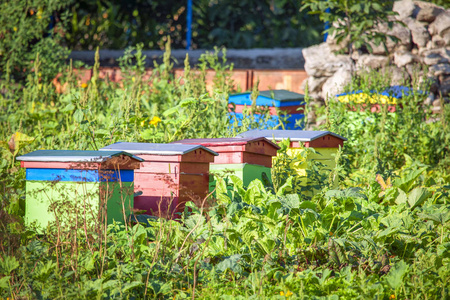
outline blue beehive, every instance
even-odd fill
[[[361,90],[343,93],[336,95],[337,99],[341,102],[347,103],[351,101],[357,103],[366,103],[368,102],[374,104],[397,104],[397,99],[403,98],[403,96],[407,96],[417,94],[423,94],[424,92],[419,90],[415,90],[411,88],[403,86],[395,85],[397,86],[391,86],[381,91],[372,90],[368,93]]]
[[[277,126],[280,122],[280,115],[287,115],[285,126],[286,129],[302,129],[295,122],[304,118],[304,107],[305,103],[304,99],[304,95],[284,90],[270,90],[268,91],[261,91],[256,100],[256,106],[261,108],[266,107],[269,109],[270,117],[266,122],[262,129]],[[249,92],[230,95],[229,100],[229,109],[230,123],[233,125],[237,120],[238,126],[242,126],[243,112],[244,108],[252,106],[251,93]],[[259,121],[262,116],[258,114],[253,114],[255,121]]]

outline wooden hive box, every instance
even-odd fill
[[[306,176],[307,164],[308,160],[315,160],[320,162],[325,165],[326,169],[331,170],[335,168],[335,155],[340,147],[343,147],[343,144],[347,139],[337,134],[327,131],[316,131],[294,130],[261,130],[257,129],[245,132],[237,136],[243,138],[262,137],[279,142],[286,139],[290,139],[290,146],[287,152],[290,155],[295,156],[301,153],[303,148],[313,148],[318,153],[312,153],[308,155],[305,162],[294,166],[297,170],[298,174],[302,176]]]
[[[286,126],[287,129],[292,129],[296,128],[296,121],[304,118],[304,105],[305,107],[304,95],[284,90],[271,90],[267,91],[261,91],[256,100],[256,106],[261,107],[268,107],[271,116],[269,120],[266,124],[268,126],[273,127],[279,124],[280,115],[278,114],[281,112],[288,115]],[[241,121],[243,117],[243,110],[247,107],[251,107],[252,103],[250,92],[230,95],[229,100],[229,106],[230,122],[233,124],[237,119],[238,123],[238,126],[241,126]],[[260,115],[254,114],[255,119],[258,120]]]
[[[16,158],[21,162],[21,167],[26,168],[26,197],[25,224],[30,225],[36,221],[38,230],[43,230],[51,221],[57,221],[65,224],[73,222],[76,217],[80,225],[84,221],[90,224],[97,221],[111,223],[115,221],[125,222],[133,206],[133,190],[134,170],[139,168],[141,159],[121,151],[93,151],[71,150],[38,150]]]
[[[208,148],[220,154],[214,158],[214,162],[210,166],[211,173],[223,173],[226,171],[232,171],[237,176],[243,180],[244,186],[248,186],[249,183],[255,179],[263,180],[265,176],[271,181],[272,157],[277,155],[277,151],[280,147],[265,138],[260,137],[256,138],[227,138],[187,139],[174,142],[181,144],[197,144]],[[210,185],[210,192],[215,188],[216,179],[212,177]]]
[[[105,147],[99,150],[122,150],[136,155],[143,159],[141,163],[140,169],[135,171],[135,191],[137,194],[134,199],[134,208],[138,210],[144,210],[148,214],[163,217],[173,218],[175,213],[184,211],[186,201],[201,201],[208,195],[209,173],[209,163],[214,161],[214,157],[218,154],[200,145],[163,144],[151,143],[138,143],[120,142]]]

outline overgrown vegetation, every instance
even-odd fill
[[[304,192],[312,192],[292,166],[302,158],[284,156],[285,144],[273,168],[274,186],[267,186],[256,180],[246,188],[237,177],[230,176],[231,187],[222,182],[218,186],[215,200],[189,204],[179,221],[161,219],[149,220],[147,224],[113,224],[104,230],[85,232],[64,228],[50,227],[47,232],[39,235],[24,226],[25,174],[14,157],[36,149],[96,149],[117,141],[171,142],[177,139],[197,137],[229,137],[246,128],[231,128],[227,116],[227,97],[233,86],[229,74],[233,68],[217,58],[217,52],[203,56],[197,70],[186,64],[183,77],[175,79],[171,71],[170,48],[166,49],[165,61],[148,74],[143,67],[143,58],[140,47],[126,51],[121,63],[124,80],[119,84],[99,79],[97,63],[90,83],[81,83],[70,65],[59,79],[63,92],[58,94],[54,84],[43,79],[39,71],[47,66],[34,61],[34,71],[21,86],[3,82],[1,88],[0,136],[3,148],[0,164],[1,203],[0,218],[0,297],[52,299],[58,298],[177,299],[191,298],[226,299],[268,298],[393,299],[447,298],[449,291],[450,266],[449,155],[448,107],[438,116],[432,116],[421,108],[423,94],[404,97],[394,113],[383,110],[379,112],[361,111],[362,106],[330,101],[324,109],[325,127],[348,138],[336,168],[328,171],[313,162],[309,176],[316,188],[312,197]],[[355,88],[373,90],[389,83],[378,74],[355,79]],[[213,88],[208,93],[205,83],[205,68],[217,70]],[[340,177],[340,185],[336,189],[336,177]]]

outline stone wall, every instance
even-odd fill
[[[305,61],[305,67],[308,77],[303,84],[307,82],[310,94],[313,99],[312,105],[317,105],[341,92],[343,87],[351,81],[351,68],[357,72],[363,69],[373,69],[388,73],[392,78],[391,85],[400,85],[414,76],[418,65],[426,65],[430,68],[428,74],[418,74],[432,79],[431,93],[425,102],[426,106],[433,104],[435,111],[439,110],[440,103],[449,102],[450,84],[450,9],[445,9],[430,3],[422,1],[403,0],[396,1],[393,9],[399,14],[394,17],[405,25],[395,23],[390,31],[386,26],[379,26],[378,30],[397,37],[400,41],[394,42],[388,38],[386,43],[387,53],[383,45],[371,45],[374,51],[370,53],[356,49],[351,59],[348,54],[338,55],[333,54],[333,50],[340,50],[342,46],[338,44],[331,37],[324,43],[303,49],[303,54]]]

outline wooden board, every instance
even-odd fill
[[[134,178],[134,170],[100,170],[72,169],[45,169],[26,168],[26,180],[45,181],[60,181],[83,182],[92,182],[109,181],[114,182],[119,180],[123,182],[133,182]]]
[[[302,94],[305,92],[301,87],[304,80],[308,78],[305,70],[253,70],[252,86],[256,85],[257,81],[259,80],[258,88],[261,90],[268,90],[273,89],[278,90],[282,89]]]
[[[300,105],[302,106],[289,106],[280,108],[274,107],[266,107],[269,111],[270,116],[271,115],[278,115],[283,113],[286,114],[303,114],[304,112],[304,105]],[[243,113],[244,109],[245,110],[249,111],[251,108],[251,106],[245,105],[238,105],[228,104],[229,112]],[[264,107],[258,106],[260,109],[264,108]]]

